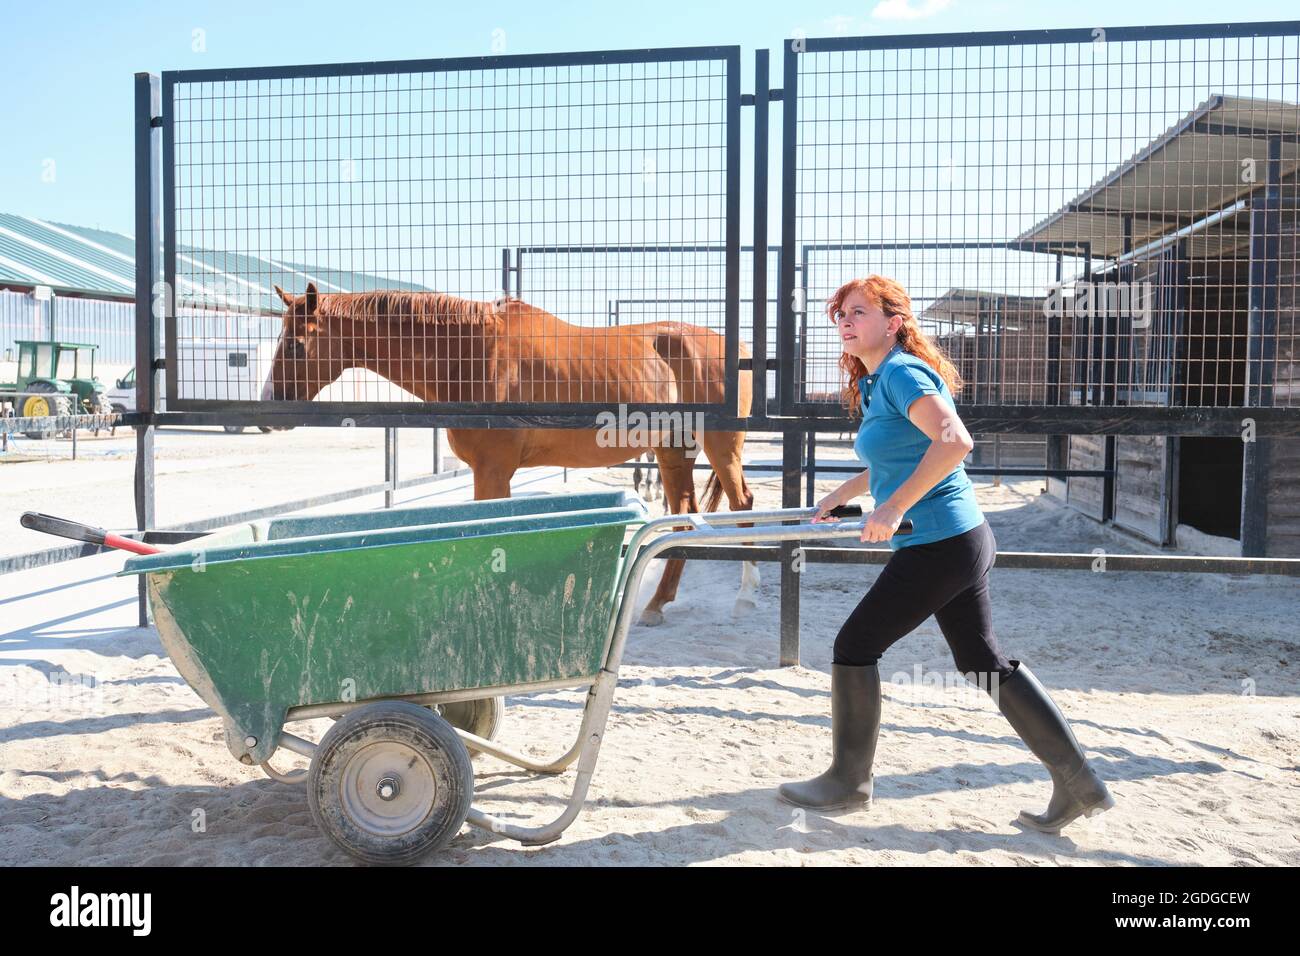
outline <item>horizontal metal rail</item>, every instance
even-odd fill
[[[1061,469],[1026,467],[967,466],[964,470],[968,475],[986,476],[1039,477],[1066,478],[1075,477],[1108,477],[1115,473],[1113,469]],[[864,470],[866,466],[851,464],[818,464],[808,469],[805,462],[805,469],[816,473],[855,474]],[[776,464],[761,464],[745,463],[743,467],[747,473],[784,473],[783,467]],[[627,462],[604,466],[613,469],[658,469],[657,461]]]
[[[9,433],[60,431],[71,429],[110,429],[122,423],[120,413],[95,413],[29,417],[0,416],[0,432]]]
[[[173,535],[190,533],[191,538],[201,533],[230,525],[272,517],[349,499],[416,486],[472,473],[468,467],[390,482],[383,482],[305,499],[279,503],[262,508],[204,519],[149,532],[125,531],[115,532],[123,536],[155,543],[176,543],[182,539]],[[78,544],[0,558],[0,575],[8,574],[104,553],[113,549],[91,544]]]
[[[60,392],[44,390],[31,391],[9,390],[0,390],[0,401],[18,397],[48,397],[52,396],[75,397],[75,393],[71,392]]]
[[[621,63],[644,63],[720,59],[737,47],[719,45],[654,49],[635,48],[622,50],[516,54],[380,61],[369,61],[265,67],[210,68],[163,72],[164,82],[176,83],[231,82],[273,79],[314,78],[377,75],[399,73],[426,73],[471,70],[479,71]]]
[[[1104,572],[1121,571],[1150,573],[1253,574],[1298,577],[1300,573],[1300,559],[1284,558],[1247,558],[1222,556],[1118,554],[1101,550],[1090,553],[997,551],[994,568],[1004,570],[1048,570]],[[676,547],[661,556],[668,559],[775,562],[781,560],[779,548],[759,545],[718,546],[697,545]],[[894,552],[888,549],[859,547],[814,547],[799,548],[806,563],[843,564],[885,564]]]
[[[1209,407],[970,405],[958,405],[957,412],[970,432],[1040,435],[1072,435],[1095,434],[1240,437],[1249,419],[1257,437],[1300,437],[1300,407]],[[347,419],[356,427],[529,429],[534,428],[599,429],[603,423],[597,416],[610,409],[596,406],[589,411],[557,413],[485,411],[481,413],[399,412],[390,407],[346,411]],[[846,418],[835,403],[807,403],[793,416],[757,415],[738,417],[700,409],[706,429],[714,431],[814,432],[856,432],[859,423]],[[241,409],[159,412],[147,420],[155,426],[240,424],[248,426],[340,426],[343,419],[337,412],[321,410],[268,411]],[[627,413],[664,414],[661,406],[627,405]],[[126,425],[146,424],[146,415],[130,412],[118,423]]]

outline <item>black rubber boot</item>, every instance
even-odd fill
[[[1041,832],[1056,833],[1080,816],[1093,816],[1114,806],[1115,802],[1104,783],[1092,768],[1066,720],[1045,689],[1023,662],[1011,661],[1017,666],[1013,674],[1001,681],[997,690],[998,707],[1028,747],[1048,768],[1053,784],[1053,792],[1045,814],[1035,814],[1021,810],[1019,821]]]
[[[856,666],[831,664],[832,683],[831,694],[833,756],[830,768],[818,777],[803,782],[782,784],[778,789],[778,795],[785,803],[816,810],[834,810],[853,806],[870,805],[873,781],[872,767],[881,718],[881,684],[877,665]]]

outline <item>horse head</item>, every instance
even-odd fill
[[[331,342],[319,313],[319,297],[316,285],[312,281],[302,297],[291,296],[278,287],[273,287],[286,306],[282,330],[262,396],[262,400],[311,400],[339,377],[347,367],[341,342]]]

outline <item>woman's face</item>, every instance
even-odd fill
[[[881,309],[860,292],[852,291],[845,299],[837,316],[837,324],[844,352],[861,358],[876,355],[892,346],[896,340],[896,334],[903,321],[900,317],[886,317]]]

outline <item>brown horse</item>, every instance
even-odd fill
[[[611,420],[620,404],[720,403],[724,400],[725,337],[706,329],[670,321],[602,328],[576,326],[512,297],[485,303],[437,293],[385,291],[320,295],[313,282],[299,298],[275,288],[287,307],[283,328],[262,398],[270,400],[311,400],[349,368],[366,368],[427,402],[580,402],[608,406]],[[705,431],[697,416],[678,416],[653,428],[611,429],[447,429],[450,447],[473,471],[475,500],[510,496],[510,481],[519,468],[532,466],[603,467],[627,461],[652,448],[660,471],[666,509],[673,514],[699,511],[692,471],[701,445],[713,470],[704,489],[705,511],[715,511],[724,492],[732,510],[750,510],[754,499],[741,470],[744,431]],[[664,605],[674,599],[685,561],[668,561],[655,594],[643,612],[642,623],[660,624]],[[758,581],[756,564],[745,562],[736,612],[752,609]],[[739,416],[748,416],[751,406],[751,372],[739,373]],[[740,342],[740,355],[749,357],[749,349]]]

